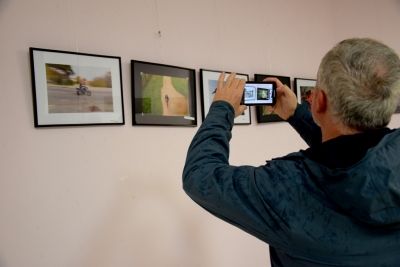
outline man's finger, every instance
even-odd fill
[[[287,94],[285,93],[287,89],[290,90],[286,85],[282,85],[282,86],[277,87],[276,94],[277,92],[277,96],[281,97]]]
[[[242,88],[243,87],[244,88],[246,81],[245,79],[241,78],[239,83],[239,87]]]
[[[218,82],[218,84],[217,88],[221,88],[223,87],[223,83],[225,79],[225,72],[222,72],[219,77]]]
[[[268,106],[266,107],[269,113],[271,113],[276,109],[277,105],[273,106]]]
[[[235,114],[235,118],[236,117],[244,113],[244,112],[247,108],[247,106],[245,105],[241,105],[239,106],[239,110],[238,114]]]
[[[263,82],[275,82],[278,88],[279,87],[282,85],[283,85],[281,81],[278,79],[273,77],[269,77],[265,79],[264,78]]]
[[[231,87],[236,90],[238,86],[240,79],[238,78],[234,78],[231,83],[230,86]]]
[[[226,81],[226,85],[229,87],[232,82],[233,79],[235,78],[236,74],[235,72],[232,72],[228,77]]]

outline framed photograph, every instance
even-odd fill
[[[132,60],[131,65],[132,85],[133,125],[152,125],[175,126],[197,126],[196,105],[196,92],[195,69]]]
[[[200,69],[200,78],[201,92],[202,112],[202,116],[203,122],[206,117],[209,111],[209,109],[213,101],[217,87],[219,75],[223,72],[221,71],[203,69]],[[235,125],[242,124],[251,124],[250,107],[248,107],[243,114],[235,118],[234,123]],[[245,74],[236,73],[236,77],[243,78],[247,81],[249,81],[249,75]],[[225,81],[231,72],[226,72]]]
[[[296,92],[298,103],[302,104],[302,103],[308,101],[311,106],[313,95],[313,91],[314,89],[316,84],[316,80],[312,79],[294,78],[294,85]]]
[[[257,120],[258,123],[275,122],[283,121],[275,112],[269,113],[268,109],[267,111],[267,106],[256,106]],[[262,82],[265,79],[269,77],[274,77],[278,79],[284,84],[286,84],[290,89],[291,87],[291,82],[290,77],[286,76],[271,75],[263,74],[254,74],[254,81],[258,82]]]
[[[121,58],[117,57],[70,52],[44,49],[30,47],[30,53],[31,73],[32,81],[34,116],[34,127],[59,126],[102,125],[125,125],[124,114],[121,69]]]

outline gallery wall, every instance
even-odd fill
[[[400,1],[396,0],[198,0],[35,0],[0,0],[0,93],[0,267],[79,266],[146,266],[193,266],[214,267],[269,266],[268,245],[234,227],[216,219],[191,201],[182,191],[181,174],[188,146],[198,127],[132,126],[130,59],[192,68],[197,70],[197,117],[201,125],[200,86],[198,72],[201,68],[250,74],[270,74],[302,78],[315,79],[320,59],[336,43],[348,37],[371,37],[383,41],[400,53],[400,39],[396,33],[400,24]],[[29,56],[29,47],[34,47],[121,57],[123,92],[126,124],[121,126],[87,126],[34,128]],[[230,160],[233,165],[263,165],[265,161],[308,147],[285,122],[257,124],[254,109],[251,109],[252,124],[234,126]],[[400,127],[400,115],[394,114],[389,127]]]

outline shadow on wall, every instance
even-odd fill
[[[190,266],[195,262],[199,266],[207,266],[206,259],[200,257],[198,252],[206,250],[202,235],[197,229],[199,222],[194,218],[185,217],[186,212],[182,210],[185,204],[179,203],[182,197],[190,201],[186,196],[177,196],[176,190],[167,190],[168,184],[168,179],[163,178],[164,182],[160,182],[156,188],[152,185],[137,185],[134,178],[127,177],[117,189],[109,206],[104,208],[104,212],[97,224],[93,225],[92,232],[88,234],[89,238],[83,242],[87,249],[82,253],[83,257],[79,262],[79,266],[163,266],[167,267]],[[140,188],[140,192],[133,193],[135,188]]]
[[[2,15],[3,11],[4,13],[8,5],[11,1],[12,0],[0,0],[0,16],[1,18],[1,13]],[[0,266],[1,267],[1,264]]]

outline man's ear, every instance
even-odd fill
[[[324,113],[326,111],[327,107],[327,99],[325,93],[321,90],[317,90],[316,95],[317,100],[316,111],[318,113]]]

